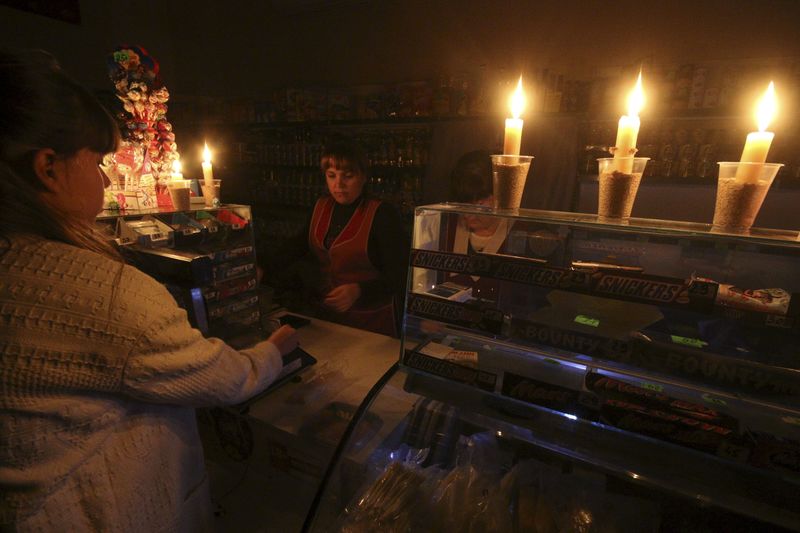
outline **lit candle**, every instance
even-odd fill
[[[204,147],[203,156],[202,168],[204,179],[205,185],[209,187],[213,186],[213,171],[211,161],[211,153],[206,143]]]
[[[525,96],[522,90],[521,75],[517,87],[510,100],[510,107],[513,118],[507,118],[505,122],[504,146],[503,153],[506,155],[519,155],[520,153],[522,126],[523,128],[523,120],[519,118],[525,106]]]
[[[745,163],[765,163],[770,146],[775,134],[766,130],[774,115],[777,107],[773,82],[771,81],[766,91],[756,106],[756,120],[760,131],[748,133],[740,162]],[[761,172],[761,165],[740,165],[737,170],[736,180],[745,183],[756,183]]]
[[[173,161],[172,165],[171,180],[183,180],[182,167],[181,161],[177,159]]]
[[[632,158],[636,152],[636,144],[640,126],[639,112],[643,106],[644,102],[644,96],[642,88],[642,79],[640,71],[635,87],[628,96],[628,115],[623,115],[619,121],[614,153],[614,158]],[[624,160],[616,162],[615,167],[618,171],[625,173],[631,173],[633,169],[633,159],[624,159]]]

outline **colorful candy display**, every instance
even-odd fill
[[[171,124],[166,117],[168,108],[169,92],[159,76],[159,64],[142,46],[120,45],[108,57],[109,76],[115,88],[117,98],[122,102],[123,111],[118,114],[123,141],[119,150],[108,163],[110,175],[116,176],[117,188],[128,191],[144,191],[151,194],[162,192],[172,170],[173,162],[180,157]]]

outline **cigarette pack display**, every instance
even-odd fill
[[[136,243],[142,246],[153,247],[172,247],[174,244],[174,233],[171,227],[152,216],[145,216],[137,220],[127,220],[120,218],[117,222],[117,235],[122,238]]]
[[[388,371],[361,406],[325,477],[305,526],[307,531],[737,531],[800,530],[800,337],[792,295],[800,293],[800,244],[796,233],[754,228],[747,235],[718,233],[709,225],[630,218],[624,222],[600,221],[596,215],[526,210],[507,212],[457,204],[417,207],[409,271],[414,276],[407,295],[399,366]],[[455,235],[467,217],[480,217],[498,227],[513,225],[514,235],[492,253],[465,253]],[[460,302],[427,294],[432,286],[455,280],[460,286],[494,293],[493,300]],[[385,427],[367,443],[352,438],[371,415],[381,417]],[[525,243],[542,232],[557,237],[557,253],[547,253]]]
[[[202,291],[206,302],[216,302],[221,300],[225,300],[229,298],[247,291],[254,290],[257,286],[257,281],[255,276],[251,276],[231,280],[215,284],[211,286],[204,287]]]
[[[247,294],[226,300],[223,304],[208,304],[208,315],[209,319],[220,319],[226,315],[236,313],[248,308],[258,306],[258,295],[254,293],[252,294]]]
[[[262,338],[255,269],[255,252],[249,206],[226,205],[219,208],[205,208],[178,212],[154,210],[148,214],[129,215],[118,213],[103,213],[97,220],[98,227],[118,244],[119,250],[128,261],[168,286],[179,305],[186,309],[191,323],[205,335],[214,335],[242,347]]]
[[[252,275],[255,271],[255,265],[250,257],[246,262],[236,261],[223,263],[213,266],[213,279],[215,283]]]

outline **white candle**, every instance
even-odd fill
[[[740,162],[745,163],[760,163],[756,165],[740,165],[737,170],[736,180],[745,183],[757,183],[762,168],[760,164],[766,163],[768,152],[775,134],[766,130],[774,115],[777,107],[773,82],[771,81],[766,91],[756,106],[756,119],[759,131],[748,133]]]
[[[213,186],[213,171],[211,161],[211,153],[206,143],[204,146],[202,168],[204,179],[205,185],[209,187]]]
[[[182,172],[182,166],[181,161],[177,159],[173,161],[172,165],[171,180],[183,180],[184,178]]]
[[[503,153],[506,155],[520,155],[522,127],[523,127],[523,120],[519,117],[525,106],[525,97],[522,89],[521,78],[520,76],[517,88],[510,98],[510,107],[513,118],[507,118],[505,122],[505,129]]]
[[[640,125],[640,120],[638,115],[644,103],[644,96],[642,88],[642,79],[640,71],[636,84],[634,88],[628,97],[628,115],[624,115],[619,119],[614,155],[614,159],[623,158],[632,158],[636,152],[636,146]],[[625,173],[631,173],[633,169],[633,159],[625,159],[615,163],[615,168],[619,171]]]

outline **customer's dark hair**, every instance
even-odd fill
[[[492,181],[492,171],[491,156],[489,152],[484,150],[475,150],[462,155],[457,162],[451,173],[450,180],[450,201],[462,203],[474,203],[489,197],[493,194]]]
[[[113,257],[118,257],[112,246],[98,233],[92,224],[67,213],[57,212],[40,199],[44,187],[34,170],[33,163],[35,154],[41,149],[51,149],[60,157],[70,157],[85,148],[101,154],[115,151],[119,142],[119,130],[115,121],[92,94],[63,72],[55,59],[49,54],[40,50],[20,50],[0,49],[0,236],[7,240],[12,233],[28,233],[86,248]]]
[[[344,137],[336,137],[329,142],[324,148],[320,162],[320,167],[323,173],[329,168],[347,168],[368,178],[369,166],[368,158],[363,148],[357,143],[351,139]]]

